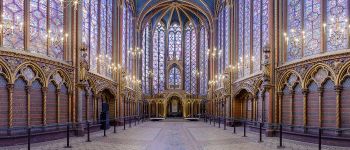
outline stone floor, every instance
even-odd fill
[[[253,132],[248,132],[246,137],[242,137],[243,133],[242,128],[237,128],[237,134],[232,134],[232,127],[225,130],[216,126],[210,125],[203,122],[191,122],[187,121],[181,122],[178,121],[174,122],[163,121],[159,122],[146,122],[125,130],[120,127],[117,128],[117,134],[112,133],[113,129],[107,130],[107,137],[103,137],[103,132],[96,132],[91,134],[91,138],[92,142],[85,142],[87,137],[72,137],[71,140],[72,149],[77,150],[259,150],[268,150],[277,149],[278,141],[277,137],[269,138],[263,137],[263,142],[258,144],[258,134]],[[41,143],[32,144],[32,149],[43,150],[49,150],[64,149],[66,139],[52,141]],[[284,140],[284,149],[303,150],[309,150],[318,149],[317,145],[288,140]],[[21,149],[25,150],[27,145],[21,145],[19,146],[15,146],[3,148],[0,148],[2,150],[16,150]],[[344,150],[350,148],[332,147],[323,145],[322,149],[335,150]]]

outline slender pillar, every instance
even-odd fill
[[[341,86],[337,86],[335,87],[336,97],[336,128],[340,128],[342,126],[340,125],[341,119],[340,111],[341,99],[341,92],[342,88]]]

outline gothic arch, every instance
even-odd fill
[[[335,79],[336,76],[332,68],[327,65],[323,63],[320,63],[316,64],[307,71],[304,77],[304,79],[302,83],[302,87],[306,87],[313,81],[315,81],[318,85],[320,88],[324,82],[328,79],[330,79],[333,81],[335,81],[336,77]],[[322,73],[318,73],[321,69]]]
[[[31,85],[32,82],[36,80],[37,80],[44,86],[42,87],[47,87],[47,80],[43,71],[37,64],[30,62],[25,62],[19,65],[18,65],[14,72],[14,73],[12,76],[12,81],[9,83],[14,83],[15,81],[16,80],[21,77],[24,79],[27,84],[27,85]],[[30,69],[32,70],[28,70],[28,68]]]
[[[11,77],[11,72],[9,67],[8,67],[6,63],[4,63],[0,58],[0,75],[1,75],[6,79],[8,83],[14,83],[13,80],[14,80],[12,76]]]
[[[296,82],[303,83],[302,79],[300,75],[297,71],[293,70],[290,70],[286,71],[286,72],[282,74],[280,79],[277,83],[277,91],[282,91],[285,85],[286,85],[286,81],[287,83],[289,79],[292,75],[294,75],[298,78],[295,80],[300,80],[298,81],[297,81],[290,85],[292,87],[294,86]]]
[[[344,65],[343,66],[340,70],[338,75],[335,81],[335,85],[341,85],[345,78],[349,76],[350,76],[350,62],[349,62]]]
[[[66,72],[64,70],[60,69],[57,69],[53,71],[48,75],[48,79],[45,84],[47,85],[51,82],[52,82],[56,85],[58,89],[63,85],[66,85],[70,91],[71,89],[72,91],[72,83],[70,78]]]

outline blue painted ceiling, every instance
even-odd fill
[[[215,6],[216,0],[135,0],[134,2],[136,10],[136,16],[146,15],[142,21],[150,22],[154,25],[160,20],[167,25],[171,24],[173,22],[182,23],[182,27],[191,20],[195,25],[202,24],[208,24],[208,15],[213,16],[215,10]]]

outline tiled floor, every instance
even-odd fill
[[[203,122],[176,122],[146,122],[125,130],[120,127],[117,130],[117,134],[112,133],[114,129],[107,130],[107,137],[103,137],[103,132],[97,132],[92,134],[91,137],[92,142],[85,142],[86,137],[72,137],[71,140],[72,149],[77,150],[156,150],[266,150],[277,149],[278,142],[278,138],[269,138],[263,137],[264,142],[258,144],[258,133],[248,132],[246,137],[242,137],[243,133],[241,128],[237,128],[237,134],[232,134],[232,127],[225,130],[216,126],[210,125]],[[66,139],[59,140],[42,143],[37,143],[32,145],[32,149],[45,150],[65,149]],[[284,149],[303,150],[309,150],[316,149],[318,145],[287,140],[284,140]],[[0,149],[18,150],[16,149],[26,149],[26,145],[1,148]],[[323,146],[323,149],[338,150],[344,150],[349,148]]]

